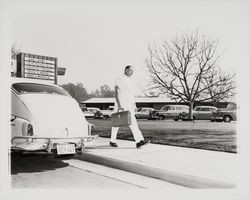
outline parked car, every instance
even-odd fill
[[[85,117],[86,118],[94,118],[96,113],[99,112],[101,112],[99,108],[93,107],[83,107],[82,110]]]
[[[63,88],[57,85],[48,83],[48,82],[39,80],[23,78],[12,78],[11,97],[12,104],[11,111],[11,150],[14,152],[18,151],[33,152],[42,151],[42,152],[58,154],[74,154],[81,151],[87,141],[93,140],[96,136],[91,136],[91,130],[92,124],[88,123],[85,118],[76,100],[71,97]]]
[[[177,120],[181,119],[181,113],[186,112],[186,114],[189,110],[189,107],[185,105],[166,105],[162,107],[161,110],[155,111],[152,112],[152,116],[156,116],[157,117],[161,120],[168,119],[174,119],[175,121],[179,121]]]
[[[140,107],[142,108],[138,108],[135,112],[135,117],[138,119],[151,119],[152,117],[151,112],[155,109],[146,107]]]
[[[103,119],[107,119],[112,117],[111,116],[115,111],[114,110],[114,106],[109,106],[107,110],[101,110],[102,116],[103,114]]]
[[[193,110],[193,119],[196,120],[210,120],[213,114],[213,112],[217,110],[217,108],[212,106],[196,106]],[[188,119],[189,112],[186,112],[181,114],[181,119],[185,120]]]
[[[237,107],[236,103],[231,102],[229,103],[228,103],[227,107],[223,109],[218,109],[217,111],[213,112],[213,116],[211,118],[212,123],[214,121],[220,121],[220,122],[222,121],[227,122],[236,121],[237,119]]]
[[[104,117],[101,111],[102,110],[97,110],[94,114],[93,118],[96,119],[104,119]]]

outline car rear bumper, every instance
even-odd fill
[[[12,138],[11,141],[11,150],[16,151],[27,151],[29,152],[44,151],[48,153],[55,153],[57,148],[57,145],[68,144],[73,144],[76,151],[81,151],[84,147],[88,146],[88,142],[89,143],[97,138],[97,134],[93,136],[77,137],[57,138],[40,137],[28,136],[17,136]]]

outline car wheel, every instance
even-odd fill
[[[225,116],[224,115],[223,120],[225,122],[231,122],[231,116],[227,116],[229,115]]]
[[[174,121],[177,121],[182,118],[181,115],[178,115],[177,118],[174,118]]]
[[[162,115],[160,115],[159,118],[159,120],[164,120],[166,118]]]

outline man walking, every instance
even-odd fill
[[[133,134],[133,136],[136,142],[136,147],[139,148],[143,145],[144,145],[150,142],[149,140],[144,140],[144,138],[140,130],[139,129],[135,116],[134,112],[136,108],[136,105],[134,99],[134,86],[135,88],[133,81],[131,77],[133,73],[133,67],[129,65],[125,67],[124,74],[117,79],[115,83],[115,98],[116,96],[115,109],[117,111],[126,110],[130,111],[131,115],[131,125],[129,125],[130,128]],[[116,139],[119,128],[120,127],[112,127],[111,132],[110,146],[115,147],[117,147]]]

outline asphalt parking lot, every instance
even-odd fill
[[[226,152],[233,153],[237,152],[236,138],[237,140],[237,123],[235,122],[228,123],[220,122],[212,122],[204,120],[188,121],[183,121],[163,120],[159,121],[159,120],[154,121],[148,120],[138,120],[138,124],[145,138],[150,139],[152,143],[175,146],[178,146],[194,148]],[[110,137],[111,124],[111,120],[88,119],[89,122],[94,124],[96,127],[95,133],[102,137]],[[133,135],[128,127],[121,127],[118,134],[118,139],[133,140]]]

